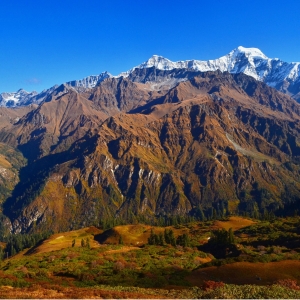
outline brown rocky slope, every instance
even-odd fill
[[[222,207],[229,212],[245,211],[253,213],[268,209],[276,212],[284,207],[288,196],[290,200],[300,198],[299,169],[298,163],[300,151],[299,136],[300,105],[287,96],[243,74],[234,75],[218,72],[206,72],[180,83],[166,92],[149,91],[149,84],[134,83],[127,79],[108,79],[84,96],[84,101],[100,114],[88,115],[91,126],[83,126],[79,134],[80,124],[76,123],[65,135],[75,134],[74,143],[55,151],[51,141],[44,154],[37,155],[21,173],[21,182],[16,188],[12,197],[6,201],[3,212],[10,217],[14,232],[42,229],[64,230],[90,224],[98,224],[100,220],[118,216],[129,219],[136,215],[143,216],[197,214],[200,207],[209,214],[211,207]],[[73,100],[77,113],[82,96],[72,91],[39,106],[40,111],[51,102],[57,103],[63,99],[68,106]],[[20,123],[25,128],[26,117]],[[44,112],[45,118],[52,112],[50,108],[48,113]],[[85,109],[80,115],[88,114]],[[22,145],[22,138],[16,141]],[[32,141],[32,136],[25,143]],[[61,135],[63,126],[59,127]]]

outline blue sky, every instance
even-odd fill
[[[155,53],[173,60],[198,59],[202,60],[219,58],[238,46],[259,48],[269,57],[277,57],[289,62],[300,61],[300,2],[295,0],[277,1],[254,1],[232,0],[196,1],[133,0],[129,1],[73,0],[1,0],[0,8],[0,92],[11,92],[21,88],[40,91],[53,85],[107,71],[115,75],[143,62]]]

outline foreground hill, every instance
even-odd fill
[[[260,298],[299,298],[299,254],[295,245],[283,246],[283,244],[291,240],[290,235],[299,240],[299,218],[277,219],[270,221],[255,221],[238,217],[232,217],[214,222],[197,222],[165,227],[148,226],[143,224],[117,226],[103,232],[95,227],[85,228],[79,230],[54,234],[34,247],[0,262],[0,287],[1,297],[10,298],[24,296],[32,298],[85,298],[89,297],[174,298],[250,298],[250,296]],[[177,245],[171,244],[165,239],[161,245],[144,244],[143,240],[153,234],[168,236],[168,231],[173,231]],[[221,228],[234,227],[231,244],[223,244],[222,240],[216,240],[217,232],[228,233],[228,231],[215,231]],[[235,248],[239,251],[227,252],[222,259],[215,259],[211,252],[216,241],[219,248]],[[188,246],[180,245],[180,237],[185,233],[189,238]],[[141,242],[141,246],[136,246],[137,241]],[[107,237],[99,242],[99,237]],[[123,237],[121,244],[119,236]],[[277,236],[274,241],[274,232]]]

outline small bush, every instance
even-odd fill
[[[210,290],[214,290],[218,288],[224,287],[224,282],[220,282],[208,280],[209,281],[204,281],[203,288],[206,291]]]
[[[275,283],[275,284],[285,287],[295,290],[300,290],[300,286],[297,285],[297,281],[296,280],[288,279],[284,279],[280,280],[277,280]]]
[[[114,271],[118,272],[119,271],[123,270],[125,268],[125,264],[123,262],[119,261],[117,261],[114,265]]]

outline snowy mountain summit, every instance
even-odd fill
[[[300,99],[300,63],[291,62],[291,63],[284,62],[277,58],[272,59],[267,57],[262,51],[257,48],[247,48],[240,46],[226,55],[217,59],[204,61],[198,60],[190,60],[174,62],[161,56],[154,55],[145,62],[126,72],[119,75],[127,77],[136,69],[150,68],[154,67],[159,70],[189,69],[203,72],[220,70],[221,72],[240,73],[244,73],[277,89],[292,96],[296,99]]]
[[[102,82],[104,79],[113,77],[110,73],[106,72],[104,72],[98,75],[92,75],[84,78],[80,80],[76,80],[68,82],[66,84],[72,87],[79,88],[91,88],[95,87],[98,83]]]
[[[7,93],[5,92],[0,94],[0,106],[12,107],[16,106],[25,105],[27,101],[38,94],[38,93],[34,91],[30,93],[22,89],[20,89],[16,92],[11,93]]]
[[[208,71],[214,71],[219,70],[223,72],[226,71],[233,73],[238,72],[240,68],[239,66],[242,60],[246,59],[252,67],[254,66],[256,61],[260,59],[265,60],[269,59],[257,48],[245,48],[240,46],[232,51],[228,54],[218,59],[205,61],[195,60],[189,60],[183,61],[173,62],[168,59],[158,55],[154,55],[149,59],[145,62],[127,72],[128,74],[137,68],[149,68],[154,67],[160,70],[168,70],[184,68],[192,69],[194,70],[203,72]],[[250,74],[257,78],[255,79],[260,79],[254,74]]]
[[[154,68],[158,70],[169,71],[183,69],[198,71],[202,72],[219,70],[222,72],[239,73],[243,73],[267,84],[291,96],[298,101],[300,101],[300,63],[288,63],[276,58],[272,59],[267,57],[262,51],[257,48],[247,48],[240,46],[226,55],[217,59],[204,61],[198,60],[190,60],[174,62],[162,56],[154,55],[143,63],[126,72],[121,73],[117,76],[112,76],[109,72],[104,72],[98,75],[89,76],[80,80],[70,81],[64,84],[72,87],[78,91],[87,88],[92,88],[99,84],[107,78],[118,77],[127,77],[134,73],[136,69],[141,69]],[[29,93],[23,90],[13,93],[4,93],[0,94],[0,106],[13,106],[26,105],[34,102],[38,103],[42,101],[46,95],[50,94],[56,87],[53,87],[37,95],[36,92]],[[181,78],[173,82],[177,82],[185,78]]]
[[[288,79],[292,80],[299,79],[300,72],[299,63],[286,63],[276,58],[274,59],[270,59],[257,48],[247,48],[240,46],[233,50],[228,54],[217,59],[204,61],[198,60],[190,60],[173,62],[168,59],[158,55],[154,55],[145,62],[123,74],[128,74],[137,68],[149,68],[154,67],[160,70],[170,70],[178,68],[187,68],[202,72],[219,70],[223,72],[238,73],[242,72],[258,80],[263,81],[273,86],[274,86],[282,80]]]

